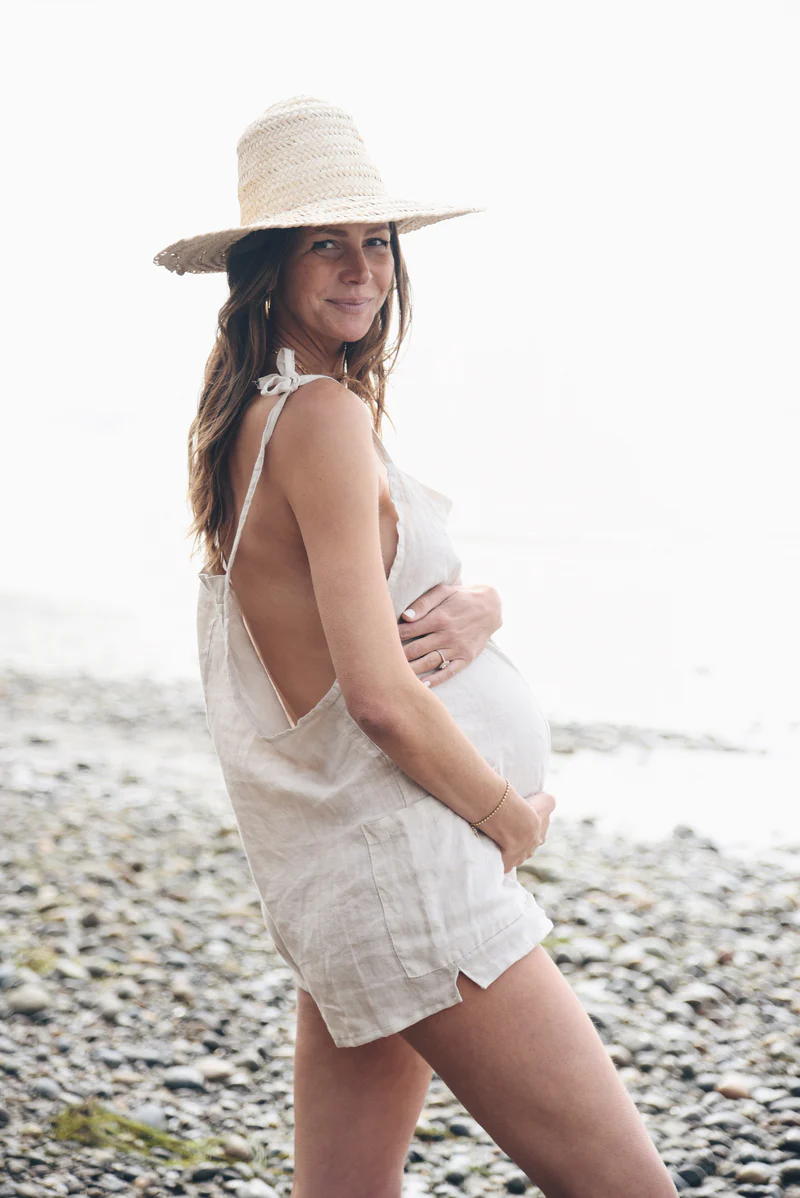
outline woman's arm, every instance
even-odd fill
[[[295,392],[282,415],[282,435],[271,442],[272,470],[298,521],[307,554],[320,618],[347,710],[362,729],[405,773],[467,820],[479,821],[498,804],[506,785],[462,731],[445,706],[418,678],[405,656],[384,571],[379,524],[379,461],[373,445],[370,411],[356,395],[332,380],[316,380]],[[540,817],[512,787],[501,810],[482,828],[502,846],[509,841],[534,843]]]

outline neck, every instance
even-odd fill
[[[346,347],[346,343],[330,344],[324,345],[303,330],[285,329],[276,323],[272,331],[270,357],[273,363],[279,349],[285,347],[294,350],[296,366],[301,373],[329,375],[337,379],[343,377]]]

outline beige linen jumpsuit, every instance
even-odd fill
[[[338,682],[293,726],[249,635],[229,576],[271,435],[285,403],[298,387],[320,376],[296,374],[293,350],[279,350],[276,373],[257,380],[262,393],[280,395],[268,418],[224,574],[201,573],[197,615],[199,661],[209,727],[269,932],[298,985],[312,995],[337,1047],[356,1046],[396,1032],[432,1013],[463,1001],[455,981],[460,970],[484,989],[555,927],[513,870],[506,874],[498,845],[404,773],[361,729],[349,714]],[[482,653],[433,691],[485,759],[525,797],[543,789],[550,752],[550,728],[525,678],[491,638]],[[386,465],[392,500],[398,514],[398,546],[387,582],[397,616],[435,583],[459,581],[461,565],[446,528],[451,500],[398,468],[375,433],[375,449]]]

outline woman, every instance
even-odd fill
[[[179,273],[226,270],[230,287],[190,439],[190,499],[207,555],[198,606],[198,645],[208,721],[269,929],[298,986],[294,1198],[399,1198],[407,1149],[434,1069],[504,1151],[552,1198],[661,1198],[676,1191],[587,1014],[540,943],[553,926],[514,870],[544,841],[555,799],[542,789],[550,749],[549,728],[524,678],[490,638],[500,621],[491,588],[461,588],[460,564],[445,527],[450,500],[397,468],[379,437],[390,354],[387,343],[396,301],[399,324],[394,359],[409,325],[408,282],[397,234],[478,209],[417,204],[389,197],[348,114],[302,95],[268,109],[238,140],[240,226],[174,243],[154,259]]]

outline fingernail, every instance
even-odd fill
[[[431,681],[429,680],[424,680],[423,683],[423,685],[430,687],[431,683]]]
[[[413,608],[408,608],[402,612],[402,615],[410,618],[414,618],[416,614]]]

